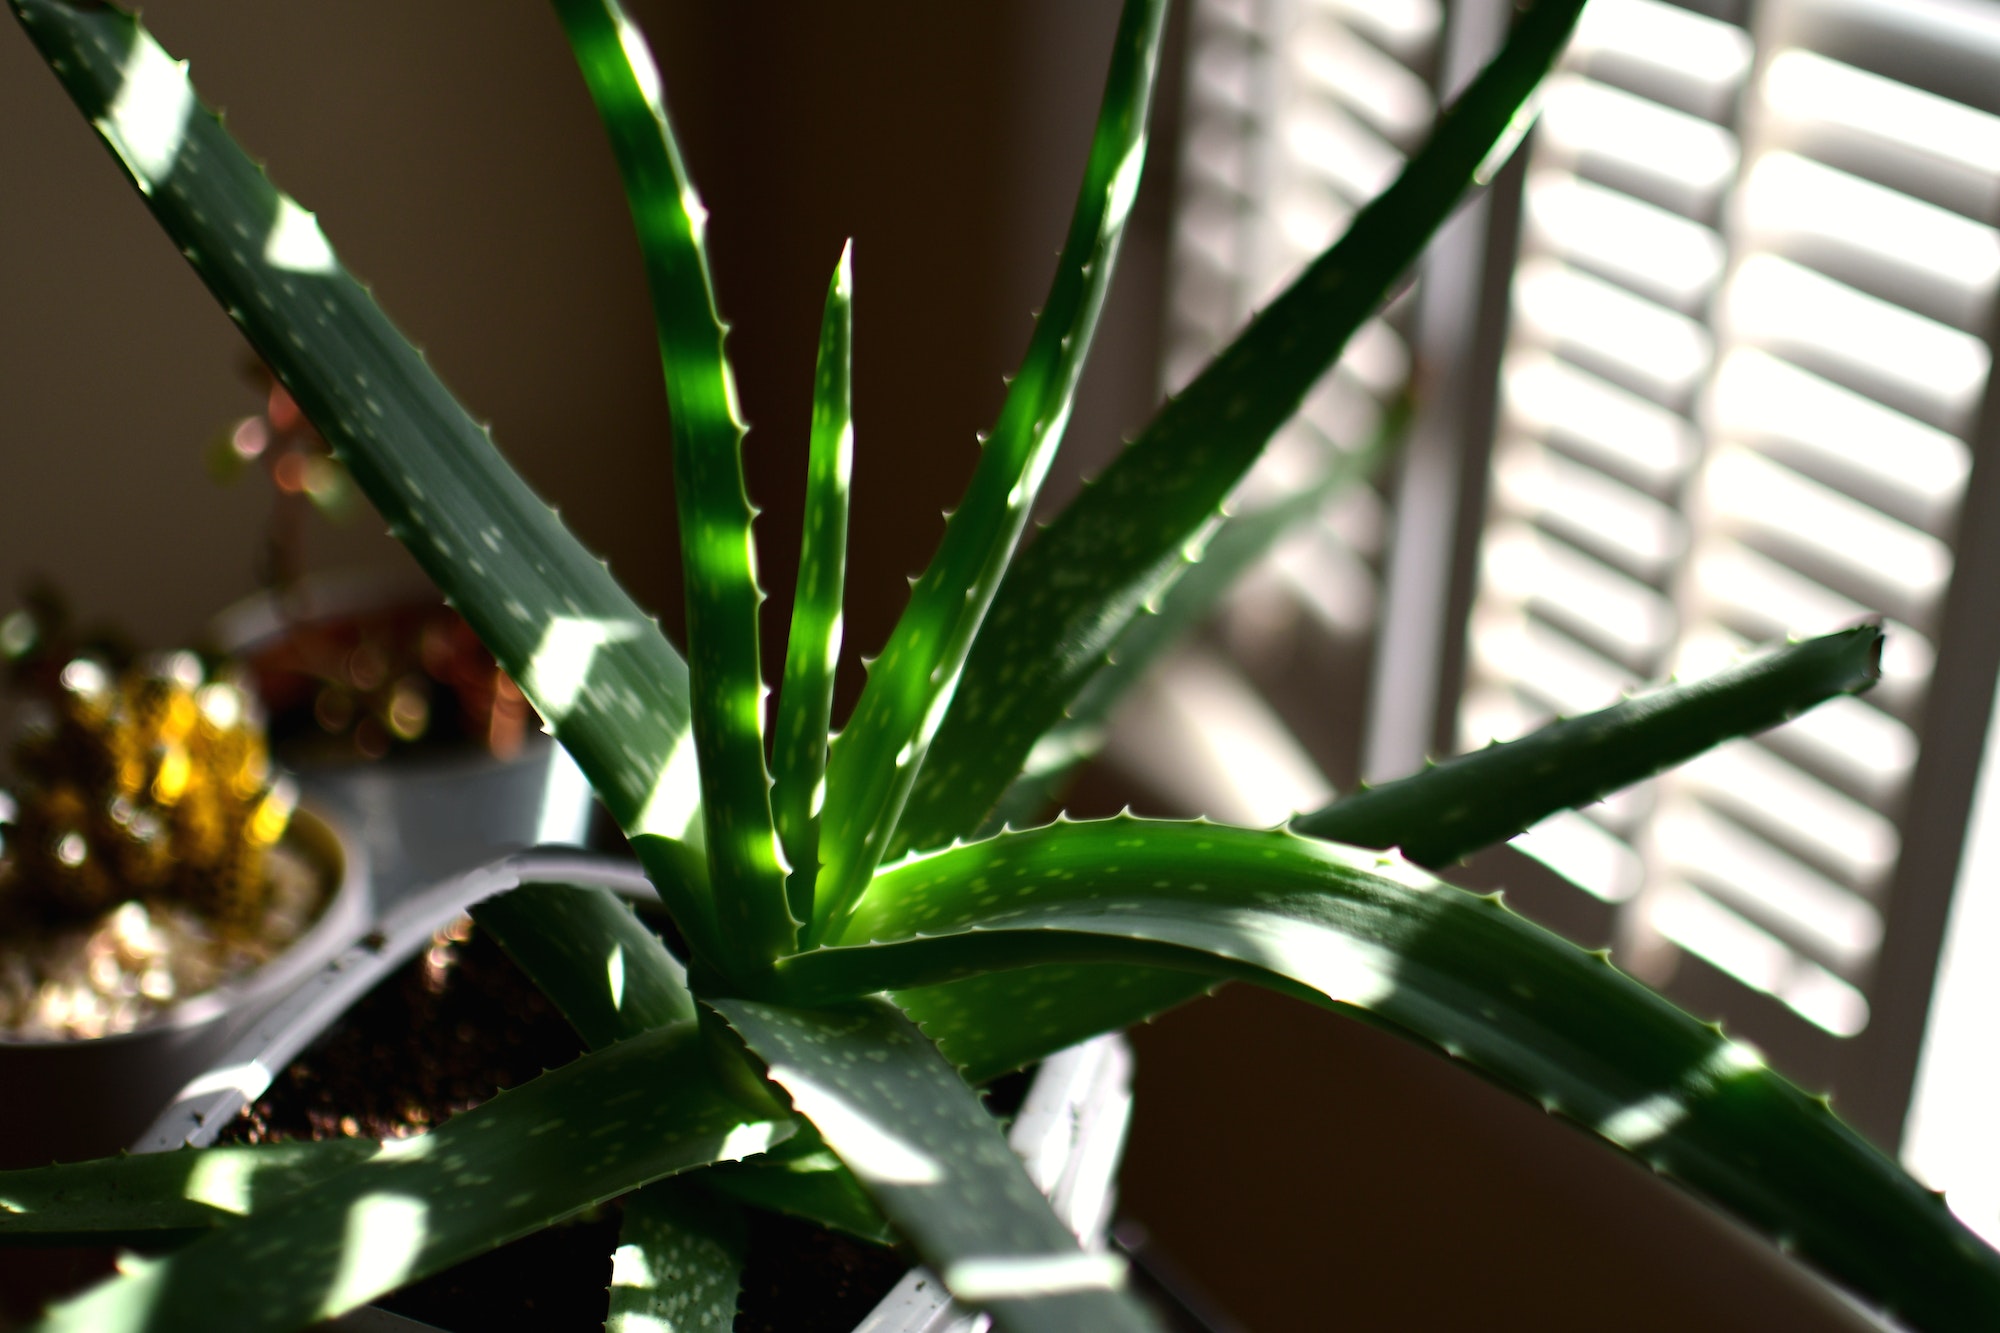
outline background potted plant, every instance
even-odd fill
[[[134,1130],[265,1010],[363,931],[370,911],[363,864],[319,817],[295,810],[296,786],[271,768],[257,703],[227,664],[208,664],[190,652],[137,655],[76,640],[49,596],[7,619],[12,692],[18,709],[0,857],[0,1071],[10,1091],[0,1102],[0,1161],[12,1166],[97,1155],[129,1142]]]
[[[1142,607],[1192,556],[1234,481],[1488,161],[1564,40],[1580,3],[1538,3],[1393,186],[1023,554],[1011,559],[1061,429],[1138,176],[1162,5],[1128,4],[1076,217],[1035,337],[965,498],[830,756],[825,725],[845,497],[844,274],[834,282],[815,411],[814,494],[770,779],[766,777],[754,573],[731,384],[701,251],[703,215],[669,132],[658,77],[636,28],[605,0],[558,0],[557,8],[613,137],[644,244],[674,416],[677,494],[688,577],[688,663],[529,493],[342,268],[310,215],[276,192],[195,102],[184,71],[116,10],[17,0],[14,8],[176,240],[347,462],[358,482],[529,695],[625,829],[687,945],[687,990],[657,967],[645,983],[691,1020],[618,1018],[633,972],[611,973],[588,931],[550,915],[547,934],[582,946],[542,979],[561,1005],[617,1017],[601,1048],[428,1135],[358,1154],[352,1145],[181,1154],[0,1178],[9,1235],[204,1233],[49,1314],[44,1327],[297,1326],[630,1189],[618,1309],[725,1328],[733,1310],[729,1206],[688,1207],[683,1171],[763,1154],[812,1126],[895,1230],[957,1296],[1008,1328],[1145,1328],[1113,1256],[1082,1250],[1006,1147],[969,1084],[1235,976],[1349,1012],[1443,1052],[1648,1162],[1867,1300],[1924,1328],[1981,1327],[2000,1306],[2000,1262],[1929,1194],[1756,1056],[1588,955],[1419,869],[1515,831],[1524,821],[1871,679],[1879,635],[1861,628],[1376,789],[1274,831],[1132,819],[1056,824],[963,844]],[[217,1203],[187,1186],[213,1174],[239,1183]]]

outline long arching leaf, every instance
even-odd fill
[[[1525,737],[1456,757],[1409,777],[1364,790],[1291,822],[1299,833],[1365,847],[1397,847],[1418,864],[1435,869],[1514,836],[1557,809],[1580,807],[1681,763],[1725,740],[1770,729],[1822,700],[1867,689],[1878,679],[1883,636],[1879,626],[1867,625],[1787,646],[1706,678],[1645,692],[1598,712],[1548,725]]]
[[[484,429],[470,417],[337,258],[313,216],[276,188],[197,99],[186,73],[132,17],[109,5],[9,0],[25,29],[84,115],[92,122],[175,245],[320,430],[375,507],[525,692],[634,842],[696,950],[714,949],[703,862],[682,840],[700,827],[686,665],[651,620],[504,461]]]
[[[1850,1290],[1924,1330],[1984,1329],[2000,1320],[2000,1260],[1932,1195],[1812,1098],[1766,1068],[1758,1056],[1614,969],[1605,954],[1581,951],[1510,912],[1498,900],[1453,889],[1394,855],[1351,849],[1291,834],[1124,818],[1017,833],[913,860],[884,872],[838,945],[781,962],[779,978],[801,1004],[930,982],[971,971],[1067,960],[1151,962],[1250,980],[1361,1016],[1446,1054],[1636,1156],[1801,1256]]]
[[[1602,711],[1550,725],[1518,741],[1470,754],[1345,799],[1293,823],[1294,830],[1369,847],[1399,847],[1420,865],[1437,868],[1514,834],[1556,811],[1592,801],[1653,775],[1723,741],[1770,727],[1829,698],[1866,689],[1876,678],[1882,638],[1879,628],[1866,626],[1783,647],[1712,677],[1654,689]],[[1100,1031],[1129,1026],[1199,994],[1210,984],[1201,978],[1130,967],[1072,965],[990,974],[897,994],[898,1001],[975,1081],[1018,1067]]]

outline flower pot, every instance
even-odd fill
[[[410,895],[386,913],[371,936],[330,962],[254,1025],[212,1068],[189,1083],[175,1102],[132,1145],[137,1152],[207,1145],[289,1064],[363,996],[432,941],[434,933],[481,900],[525,882],[594,883],[638,899],[655,899],[653,888],[630,862],[561,849],[537,849],[505,857]],[[1131,1054],[1122,1037],[1109,1034],[1044,1060],[1032,1080],[1010,1132],[1009,1141],[1066,1222],[1092,1247],[1105,1247],[1113,1200],[1112,1187],[1131,1111]],[[985,1328],[984,1318],[959,1310],[925,1269],[908,1272],[857,1327],[857,1333],[970,1333]],[[414,1333],[434,1326],[370,1307],[327,1325],[349,1333]]]
[[[314,924],[278,956],[245,977],[175,1003],[132,1032],[73,1040],[0,1040],[0,1167],[17,1167],[106,1155],[128,1144],[191,1077],[214,1064],[264,1014],[364,932],[371,914],[366,854],[346,844],[330,823],[304,807],[294,813],[284,840],[318,866],[334,888]]]

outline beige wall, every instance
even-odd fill
[[[894,4],[762,6],[757,23],[722,23],[745,9],[642,4],[712,217],[713,254],[753,428],[748,456],[773,600],[787,604],[818,305],[842,240],[857,236],[857,605],[852,641],[865,651],[878,645],[974,459],[973,435],[998,407],[1000,380],[1022,350],[1081,164],[1115,5],[939,6],[902,0]],[[546,5],[469,0],[348,0],[276,4],[226,0],[157,0],[145,19],[278,182],[317,212],[337,247],[526,474],[644,602],[673,618],[677,595],[664,409],[637,259],[608,152]],[[215,608],[250,590],[264,501],[254,484],[220,490],[202,471],[202,442],[254,402],[238,369],[242,347],[20,34],[4,24],[0,46],[0,608],[34,571],[59,579],[85,614],[112,615],[151,642],[192,634]],[[398,563],[373,515],[313,537],[319,569]],[[1072,432],[1104,439],[1137,420],[1150,385],[1151,331],[1136,329],[1123,360],[1141,404]]]

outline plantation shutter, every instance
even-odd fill
[[[1438,59],[1445,14],[1438,0],[1200,0],[1193,6],[1163,381],[1176,392],[1397,173],[1407,153],[1425,139],[1436,111],[1430,75]],[[1362,484],[1331,502],[1321,521],[1284,544],[1238,588],[1212,641],[1174,654],[1139,692],[1113,734],[1112,756],[1185,808],[1246,822],[1271,822],[1319,803],[1354,777],[1359,714],[1326,706],[1329,696],[1358,699],[1366,690],[1380,595],[1382,550],[1389,512],[1381,489]],[[1292,493],[1374,437],[1410,379],[1410,302],[1404,301],[1364,327],[1236,494],[1231,508],[1242,513]]]
[[[1995,569],[2000,478],[1973,470],[1995,428],[1989,352],[2000,237],[2000,7],[1970,0],[1593,0],[1510,193],[1504,176],[1480,218],[1432,253],[1423,287],[1370,326],[1236,499],[1246,509],[1294,488],[1367,434],[1421,361],[1426,390],[1399,479],[1352,492],[1248,579],[1205,644],[1170,661],[1114,734],[1113,754],[1183,806],[1237,819],[1273,819],[1359,777],[1397,777],[1437,737],[1464,749],[1610,702],[1638,682],[1710,669],[1748,645],[1884,614],[1891,637],[1882,685],[1632,792],[1533,829],[1498,868],[1528,911],[1617,948],[1620,961],[1705,1016],[1721,1017],[1807,1083],[1835,1090],[1843,1115],[1893,1146],[1910,1096],[2000,645],[1960,568]],[[1496,39],[1509,7],[1477,0],[1199,0],[1193,15],[1165,382],[1176,389],[1382,184],[1429,129],[1439,85],[1454,87]],[[1418,477],[1429,412],[1442,454]],[[1497,384],[1492,413],[1454,406]],[[1447,501],[1417,512],[1442,475]]]
[[[1769,0],[1754,7],[1595,0],[1547,97],[1529,162],[1483,534],[1457,734],[1466,749],[1611,702],[1634,683],[1668,673],[1704,673],[1753,643],[1834,628],[1879,610],[1890,634],[1882,684],[1864,698],[1837,700],[1764,737],[1730,744],[1642,789],[1546,822],[1516,842],[1602,906],[1620,961],[1705,1016],[1723,1016],[1799,1078],[1834,1090],[1843,1115],[1893,1147],[1908,1096],[1993,678],[1994,647],[1970,592],[1993,569],[1979,548],[1989,519],[1971,468],[1993,426],[1989,339],[2000,239],[2000,10],[1952,0]]]

